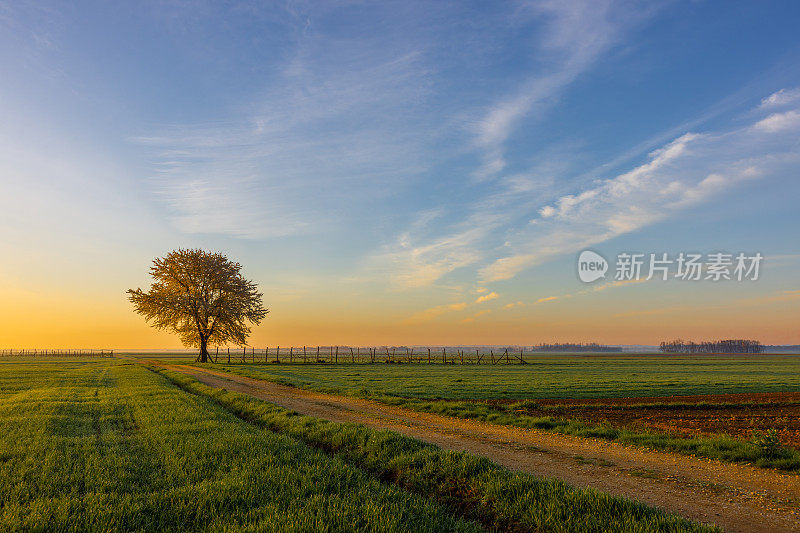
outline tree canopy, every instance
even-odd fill
[[[248,323],[259,324],[269,311],[263,307],[262,300],[263,294],[258,291],[255,283],[244,278],[241,274],[241,264],[229,260],[226,256],[197,249],[179,249],[154,260],[150,272],[153,282],[149,291],[129,289],[127,292],[136,312],[144,316],[147,322],[156,328],[177,333],[185,346],[198,347],[200,351],[200,360],[204,362],[208,360],[208,346],[230,343],[244,346],[251,331]]]

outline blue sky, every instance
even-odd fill
[[[753,325],[752,334],[779,342],[800,342],[797,289],[800,171],[800,5],[796,2],[401,2],[244,3],[144,2],[138,4],[15,2],[0,4],[0,234],[4,243],[1,290],[33,319],[43,313],[55,321],[77,301],[119,321],[103,325],[134,346],[146,327],[129,319],[123,289],[145,284],[148,261],[178,246],[197,246],[226,252],[244,264],[248,275],[261,283],[273,312],[255,339],[344,343],[355,336],[374,342],[534,342],[558,339],[657,342],[654,323],[636,321],[635,315],[662,317],[672,333],[713,313],[700,337],[746,332],[755,313],[772,321]],[[752,284],[644,284],[583,294],[574,272],[575,255],[586,247],[612,257],[619,252],[760,252],[766,256],[763,278]],[[101,325],[79,329],[84,344],[101,333]],[[0,332],[0,345],[17,343],[13,327]],[[546,315],[536,302],[551,297]],[[601,317],[606,334],[591,326]],[[163,336],[142,343],[171,343]]]

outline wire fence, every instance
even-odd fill
[[[213,347],[209,349],[208,360],[217,363],[330,364],[351,363],[375,363],[398,364],[412,363],[427,364],[529,364],[527,359],[548,354],[565,353],[620,353],[620,348],[595,345],[564,345],[564,350],[554,350],[555,345],[521,346],[515,345],[488,347],[446,346],[386,346],[360,347],[336,345],[325,346],[253,347]],[[143,355],[175,357],[189,357],[199,361],[201,357],[196,350],[173,350],[166,352],[151,352],[134,350],[92,349],[0,349],[0,357],[108,357],[132,355]]]
[[[347,346],[283,347],[257,349],[253,347],[233,348],[215,348],[209,351],[209,359],[216,363],[256,363],[293,364],[298,363],[313,364],[368,363],[385,363],[392,364],[415,363],[440,364],[527,364],[526,355],[533,354],[521,347],[513,347],[487,350],[440,347],[353,347]]]
[[[114,357],[114,350],[110,349],[0,349],[0,357]]]

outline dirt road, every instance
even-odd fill
[[[318,393],[212,370],[180,365],[159,365],[189,375],[208,385],[247,394],[304,414],[333,421],[359,423],[374,428],[396,431],[445,448],[484,456],[510,469],[561,479],[577,487],[591,487],[616,495],[639,500],[697,521],[717,524],[728,531],[769,532],[800,531],[800,476],[751,467],[637,448],[600,440],[565,436],[542,431],[501,426],[417,412],[361,399]]]

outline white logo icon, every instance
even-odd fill
[[[581,281],[585,283],[590,283],[596,281],[597,279],[604,278],[609,266],[604,257],[590,250],[583,250],[578,257],[578,274]]]

